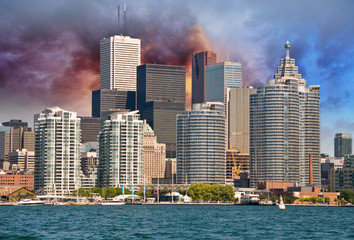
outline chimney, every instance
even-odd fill
[[[313,185],[313,174],[312,170],[313,172],[312,167],[312,156],[313,155],[309,154],[309,185]]]

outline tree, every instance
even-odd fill
[[[343,198],[347,201],[349,201],[349,199],[354,199],[354,191],[350,190],[349,190],[343,189],[345,190],[341,190],[340,194],[341,198]]]
[[[340,203],[346,203],[346,200],[343,198],[341,198]]]

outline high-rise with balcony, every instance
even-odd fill
[[[306,89],[306,82],[298,72],[298,68],[295,64],[295,59],[289,58],[289,53],[290,43],[285,44],[286,52],[286,57],[280,61],[280,65],[273,79],[268,81],[268,85],[257,88],[257,93],[250,95],[250,180],[253,187],[257,186],[257,182],[293,182],[303,186],[309,184],[310,174],[310,168],[309,155],[312,155],[312,166],[313,184],[320,185],[321,181],[320,170],[320,97],[319,86],[310,86]]]
[[[78,118],[76,112],[72,112],[64,110],[58,107],[46,108],[42,113],[35,115],[35,189],[44,194],[54,193],[59,194],[69,194],[81,187],[80,176],[80,137],[81,133],[80,126],[80,118]]]
[[[141,51],[141,43],[139,39],[132,38],[128,36],[120,36],[116,35],[108,38],[103,38],[100,42],[100,89],[104,89],[124,91],[136,91],[136,67],[140,65]]]
[[[132,112],[115,112],[111,113],[106,116],[103,116],[100,134],[99,137],[99,162],[98,183],[100,187],[118,187],[124,185],[134,185],[143,183],[143,120],[139,119],[138,111],[134,111]]]
[[[334,156],[337,157],[344,157],[352,154],[352,134],[338,133],[335,135],[334,144]]]
[[[216,63],[217,59],[217,54],[211,51],[201,51],[203,52],[196,53],[192,55],[192,79],[191,77],[192,83],[192,104],[205,102],[205,66],[207,65]]]
[[[181,184],[188,183],[192,183],[225,184],[226,164],[225,158],[226,148],[225,123],[224,104],[216,102],[214,103],[208,102],[200,104],[193,104],[193,110],[184,112],[181,114],[177,115],[177,183]]]

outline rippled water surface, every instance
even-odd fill
[[[246,206],[181,205],[144,205],[101,206],[0,206],[0,239],[144,239],[279,239],[354,239],[354,208],[332,207],[297,207],[287,206],[286,210],[280,210],[276,207]]]

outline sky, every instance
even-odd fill
[[[304,1],[272,0],[265,1],[259,0],[248,1],[226,0],[213,1],[197,0],[193,1],[183,0],[126,0],[129,35],[141,39],[142,49],[142,63],[154,63],[183,65],[187,66],[187,82],[190,83],[190,68],[191,54],[203,50],[211,50],[217,53],[218,61],[230,60],[243,63],[243,86],[262,86],[275,74],[281,58],[285,57],[284,45],[287,40],[291,43],[290,57],[294,58],[301,74],[309,85],[321,85],[321,151],[333,155],[333,140],[336,132],[354,133],[354,2],[350,0],[333,1],[321,0]],[[58,106],[66,110],[74,111],[83,116],[89,116],[91,112],[91,91],[99,88],[99,39],[119,33],[117,19],[117,4],[123,5],[124,1],[112,0],[100,1],[96,0],[54,1],[36,0],[0,1],[0,122],[18,118],[33,124],[33,115],[42,111],[47,107]]]

